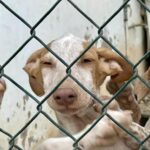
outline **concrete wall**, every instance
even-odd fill
[[[66,1],[62,1],[56,9],[40,24],[36,30],[36,34],[46,43],[48,43],[52,40],[60,36],[68,33],[72,33],[77,36],[85,38],[90,40],[94,39],[97,35],[97,29],[79,13]],[[7,80],[7,91],[4,98],[0,112],[0,127],[6,131],[14,135],[35,115],[36,111],[36,103],[11,83]],[[0,65],[4,64],[7,59],[13,54],[30,35],[30,30],[21,22],[2,6],[0,4],[0,53],[1,51],[0,60]],[[47,119],[40,114],[34,121],[27,129],[27,130],[17,137],[16,143],[21,147],[26,150],[32,150],[35,145],[41,141],[47,138],[56,134],[55,129]],[[33,26],[41,17],[55,2],[55,0],[43,0],[45,1],[37,0],[24,0],[26,1],[18,0],[5,0],[5,3],[8,5],[21,16],[30,24]],[[28,57],[31,53],[37,49],[43,46],[34,39],[27,44],[25,48],[8,64],[4,71],[8,75],[30,92],[35,96],[32,92],[29,85],[27,76],[22,69]],[[101,25],[111,14],[121,5],[123,1],[119,0],[105,0],[101,1],[97,0],[76,0],[75,3],[94,20],[97,24]],[[125,54],[125,44],[124,15],[124,11],[121,11],[107,26],[104,33],[113,44]],[[131,29],[128,34],[128,53],[131,59],[136,59],[134,54],[141,55],[143,46],[142,41],[142,29]],[[127,16],[129,17],[128,24],[137,23],[140,19],[140,7],[136,2],[132,2],[131,5],[132,15]],[[8,137],[1,133],[0,134],[0,150],[8,149]],[[55,119],[53,111],[49,109],[46,102],[43,109],[48,113]]]

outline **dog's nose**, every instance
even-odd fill
[[[59,90],[58,88],[56,92],[54,92],[53,97],[57,104],[62,105],[69,105],[73,103],[77,98],[77,94],[76,93],[73,89],[69,88],[60,88]]]

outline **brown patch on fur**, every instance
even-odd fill
[[[35,52],[31,55],[27,61],[27,62],[24,68],[23,69],[28,73],[29,77],[29,82],[32,89],[38,96],[40,96],[44,95],[43,83],[43,79],[41,71],[41,66],[40,61],[42,60],[40,60],[42,56],[43,56],[48,52],[45,48],[41,48],[43,49],[40,49]]]
[[[111,75],[112,79],[112,81],[117,82],[122,82],[127,80],[131,77],[133,73],[131,65],[130,66],[128,62],[127,62],[121,57],[115,53],[110,49],[108,48],[102,48],[104,47],[98,49],[98,55],[100,59],[102,57],[106,59],[106,61],[113,60],[117,62],[118,62],[122,69],[122,71],[121,71],[117,68],[110,68],[113,70],[109,70],[109,75]]]

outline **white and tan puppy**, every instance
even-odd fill
[[[49,93],[66,75],[66,70],[68,65],[70,65],[83,51],[88,45],[87,41],[84,40],[72,35],[67,35],[51,42],[48,46],[51,49],[60,57],[66,62],[67,66],[63,65],[60,61],[44,48],[36,51],[30,56],[24,68],[24,70],[29,74],[29,80],[32,90],[39,96],[45,95]],[[112,80],[119,82],[123,82],[127,80],[131,77],[132,73],[132,69],[130,65],[122,58],[110,49],[102,47],[100,48],[93,46],[71,67],[71,75],[73,76],[80,82],[90,91],[98,97],[101,98],[99,93],[100,87],[104,81],[107,76],[111,76]],[[77,133],[85,128],[86,125],[93,122],[99,114],[95,112],[92,106],[94,102],[92,97],[86,92],[72,79],[69,76],[59,87],[47,100],[50,107],[55,111],[59,124],[72,133]]]

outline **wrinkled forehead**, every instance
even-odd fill
[[[85,48],[84,46],[85,40],[79,38],[72,35],[68,35],[68,36],[63,37],[54,41],[50,44],[50,48],[60,57],[66,62],[69,64],[82,53]]]

